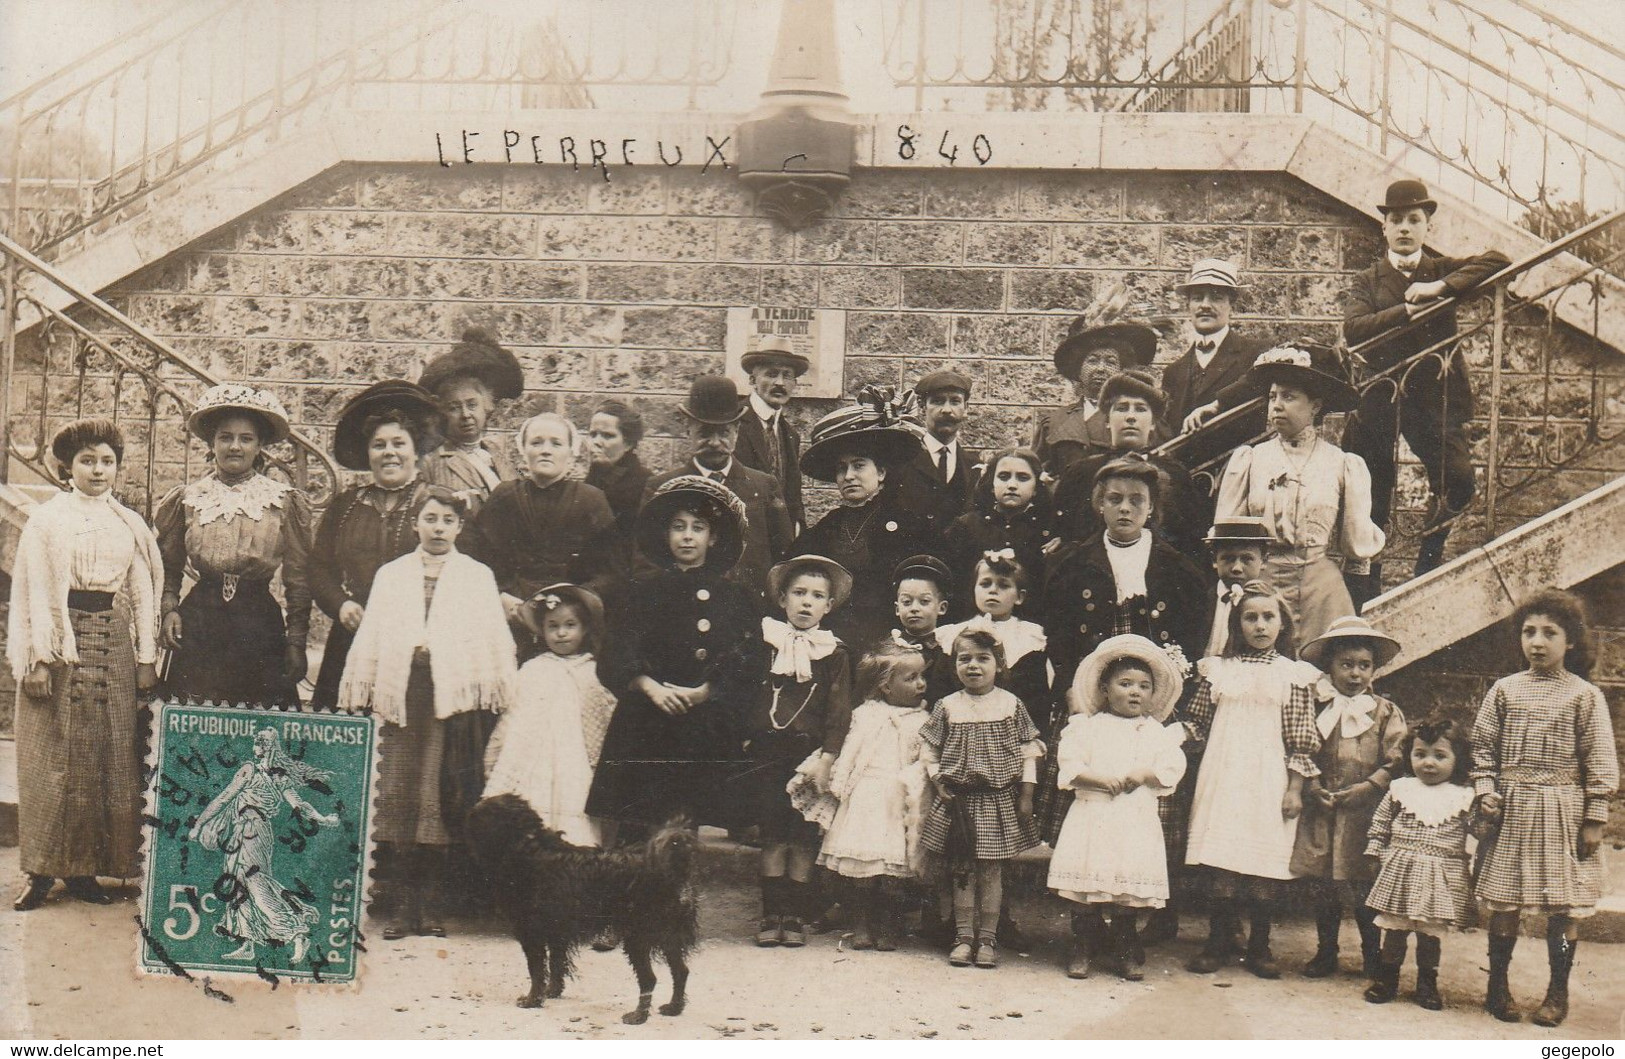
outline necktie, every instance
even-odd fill
[[[947,446],[944,446],[938,450],[937,464],[940,477],[943,483],[949,482],[949,452]]]
[[[719,471],[710,471],[706,476],[713,481],[719,483],[725,483],[725,475]]]
[[[764,432],[766,440],[771,472],[776,479],[782,477],[782,464],[781,445],[778,432],[779,418],[776,414],[769,419],[764,421]]]
[[[1217,346],[1211,341],[1204,341],[1197,344],[1197,348],[1200,353],[1205,355],[1213,353]]]

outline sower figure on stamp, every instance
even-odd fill
[[[770,336],[764,338],[759,348],[742,356],[741,367],[749,375],[751,390],[746,402],[747,412],[740,420],[735,457],[745,465],[767,473],[779,482],[785,505],[797,534],[806,526],[799,461],[801,438],[785,414],[800,379],[810,368],[810,359],[792,350],[786,340]]]
[[[112,421],[96,419],[70,423],[53,438],[50,453],[73,488],[36,507],[23,528],[12,573],[6,655],[19,688],[16,704],[18,811],[21,866],[29,881],[13,905],[21,913],[43,905],[57,876],[65,879],[70,897],[104,905],[113,900],[99,886],[96,876],[125,878],[135,875],[141,811],[140,711],[136,695],[155,686],[157,607],[164,572],[157,542],[141,517],[115,500],[112,491],[124,454],[123,437]]]
[[[273,393],[224,383],[206,390],[188,419],[189,432],[209,446],[213,469],[198,481],[176,488],[160,503],[154,518],[165,567],[161,639],[172,654],[165,686],[169,694],[223,703],[297,704],[297,682],[304,678],[311,597],[307,569],[314,522],[310,504],[301,490],[264,474],[265,448],[288,438],[288,413]],[[269,585],[280,571],[286,603],[286,621]],[[179,592],[186,572],[195,580],[183,601]]]
[[[499,483],[517,478],[508,444],[485,439],[485,427],[497,399],[516,399],[523,394],[523,371],[516,357],[481,329],[469,329],[449,351],[431,360],[425,367],[418,383],[439,402],[442,444],[422,457],[421,471],[424,482],[452,489],[464,498],[472,515],[476,513]]]
[[[1392,376],[1392,382],[1367,387],[1344,435],[1344,446],[1369,466],[1373,485],[1372,521],[1387,530],[1396,476],[1395,448],[1402,435],[1427,472],[1430,495],[1415,573],[1419,575],[1440,565],[1450,524],[1471,501],[1476,486],[1464,427],[1475,411],[1468,373],[1449,339],[1458,331],[1455,311],[1447,308],[1409,332],[1362,351],[1369,370],[1382,373],[1430,347],[1438,357]],[[1349,345],[1359,345],[1403,324],[1443,299],[1457,298],[1508,265],[1508,258],[1496,250],[1461,258],[1432,254],[1424,249],[1436,204],[1421,181],[1399,180],[1390,185],[1380,210],[1386,250],[1380,259],[1355,276],[1346,297],[1343,332]],[[1376,566],[1358,594],[1357,604],[1380,592],[1380,566]]]

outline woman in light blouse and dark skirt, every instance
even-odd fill
[[[156,540],[142,518],[111,495],[124,453],[123,437],[114,422],[97,419],[72,422],[54,437],[50,451],[73,488],[35,507],[23,529],[13,569],[7,640],[8,661],[19,684],[16,715],[20,862],[29,882],[13,904],[18,912],[43,905],[56,878],[64,878],[69,896],[99,905],[111,902],[96,877],[128,878],[136,874],[142,800],[141,713],[136,694],[156,685],[157,607],[164,571]]]
[[[430,488],[418,478],[417,460],[438,410],[431,396],[413,383],[389,379],[368,388],[345,405],[335,429],[334,454],[340,465],[352,470],[371,470],[372,481],[343,491],[329,506],[318,527],[309,565],[310,586],[315,602],[332,620],[312,700],[313,707],[333,708],[348,652],[361,621],[377,568],[417,547],[414,519]]]
[[[172,490],[161,502],[154,518],[165,567],[161,640],[173,652],[164,686],[169,694],[223,703],[297,704],[297,682],[304,677],[311,597],[307,572],[313,520],[309,501],[299,489],[264,475],[265,447],[285,440],[289,432],[287,413],[274,394],[244,386],[226,383],[206,390],[187,422],[190,432],[209,446],[213,470],[199,480]],[[287,610],[286,621],[269,585],[280,570]],[[184,573],[196,582],[183,601],[179,598]]]

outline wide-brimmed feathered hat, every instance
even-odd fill
[[[210,387],[199,397],[197,405],[187,418],[187,426],[190,433],[206,443],[212,442],[212,432],[220,416],[230,413],[246,414],[265,424],[266,434],[260,438],[261,446],[279,443],[290,435],[289,417],[285,408],[275,395],[267,391],[236,383],[224,383]]]
[[[922,429],[910,418],[914,408],[913,391],[905,392],[900,398],[891,388],[869,386],[860,391],[857,404],[836,410],[820,419],[811,429],[808,446],[801,456],[800,465],[804,474],[823,481],[835,481],[837,458],[844,454],[868,456],[885,468],[897,467],[921,447]]]
[[[1333,653],[1339,644],[1351,641],[1369,642],[1373,651],[1375,667],[1381,670],[1402,650],[1399,641],[1375,628],[1365,618],[1358,616],[1345,616],[1332,622],[1325,632],[1302,647],[1298,656],[1325,672]]]
[[[416,421],[421,435],[430,436],[439,409],[432,395],[420,386],[402,379],[392,379],[375,383],[350,400],[340,412],[334,431],[334,456],[340,465],[351,470],[368,470],[367,452],[369,439],[362,433],[367,417],[391,410],[398,411]]]
[[[1105,696],[1101,686],[1101,677],[1111,663],[1119,659],[1128,658],[1143,663],[1152,674],[1154,686],[1148,715],[1160,723],[1166,721],[1183,689],[1184,679],[1179,666],[1167,652],[1147,638],[1133,634],[1122,634],[1105,639],[1078,667],[1071,689],[1087,715],[1106,710]]]
[[[1321,400],[1323,412],[1349,411],[1359,404],[1359,394],[1345,379],[1338,359],[1331,347],[1311,342],[1300,341],[1289,345],[1278,346],[1260,355],[1248,372],[1246,378],[1249,384],[1264,392],[1270,385],[1278,383],[1301,389],[1311,397]]]
[[[831,608],[838,608],[849,598],[853,584],[853,577],[847,569],[835,560],[817,554],[807,554],[788,559],[775,565],[769,571],[769,596],[775,600],[785,589],[791,575],[814,569],[828,578],[831,586]]]
[[[439,396],[440,389],[448,383],[459,378],[473,378],[484,384],[496,399],[513,399],[522,396],[524,385],[523,369],[516,357],[482,329],[469,328],[450,350],[428,361],[417,383],[430,393]]]
[[[638,546],[647,558],[662,565],[670,565],[672,561],[667,534],[671,519],[680,511],[690,511],[705,519],[711,528],[712,539],[707,552],[706,567],[728,571],[736,565],[742,553],[748,521],[744,502],[724,485],[698,475],[683,475],[663,483],[643,506],[637,515],[636,530]]]
[[[1082,361],[1091,350],[1109,346],[1121,351],[1120,368],[1144,368],[1154,360],[1159,335],[1153,324],[1161,321],[1150,319],[1145,305],[1131,305],[1125,285],[1117,281],[1106,286],[1083,312],[1070,323],[1066,337],[1058,344],[1054,354],[1055,368],[1063,377],[1076,381]]]

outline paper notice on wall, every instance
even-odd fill
[[[726,355],[727,372],[744,388],[748,388],[748,379],[740,364],[743,355],[761,349],[765,339],[786,343],[791,351],[807,357],[812,364],[801,378],[795,396],[809,398],[834,398],[842,396],[846,325],[846,310],[785,306],[730,307],[727,320]]]

